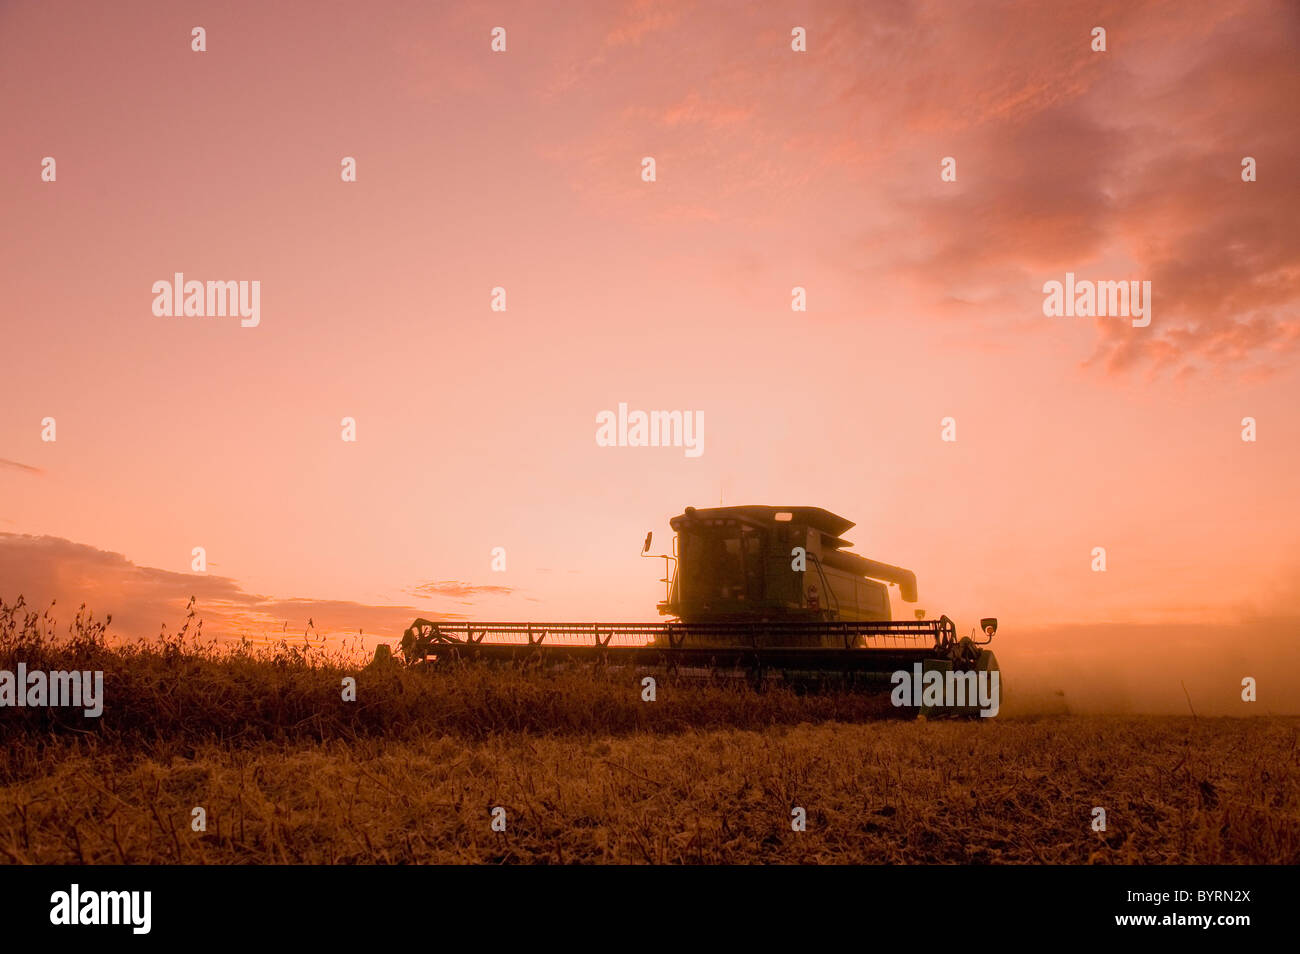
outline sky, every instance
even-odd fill
[[[5,369],[0,385],[0,599],[88,605],[131,634],[177,625],[192,594],[210,631],[254,635],[302,629],[394,635],[413,617],[630,621],[654,618],[663,565],[637,556],[646,530],[667,547],[671,515],[719,503],[821,506],[854,521],[855,552],[917,571],[923,608],[967,625],[988,614],[1022,635],[1068,627],[1143,627],[1159,645],[1190,624],[1224,627],[1240,648],[1267,632],[1300,635],[1300,516],[1295,477],[1300,459],[1300,181],[1300,12],[1285,2],[828,3],[312,4],[133,2],[118,4],[0,1],[0,275]],[[180,272],[189,280],[260,282],[260,320],[155,315],[153,284]],[[702,413],[705,448],[597,446],[596,415],[619,406]],[[1044,315],[1045,282],[1078,280],[1151,282],[1151,321]],[[794,287],[806,289],[807,311],[791,310]],[[193,572],[193,547],[207,552],[206,573]]]

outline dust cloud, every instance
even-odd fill
[[[1300,618],[1257,619],[1232,625],[1142,625],[1122,623],[1060,626],[1018,630],[1012,624],[1001,627],[992,646],[1003,669],[1003,716],[1053,714],[1162,714],[1207,716],[1300,715]],[[1256,681],[1256,702],[1243,701],[1243,680],[1249,676]]]

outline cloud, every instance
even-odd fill
[[[483,595],[508,595],[514,592],[514,587],[499,585],[477,585],[456,581],[440,581],[421,584],[409,591],[418,596],[433,597],[442,596],[460,598]]]
[[[0,467],[7,467],[24,472],[42,476],[46,473],[43,469],[4,458],[0,458]]]
[[[1180,16],[1168,3],[1150,2],[1117,8],[1106,18],[1112,46],[1107,54],[1092,54],[1071,24],[1086,18],[1086,6],[1054,4],[1045,22],[1034,8],[1007,3],[964,9],[916,38],[927,52],[920,63],[942,62],[943,95],[914,99],[906,89],[897,125],[913,131],[893,157],[893,208],[908,224],[897,270],[938,301],[976,283],[1000,285],[1002,299],[990,307],[1031,318],[1042,297],[1018,293],[1071,270],[1082,277],[1151,280],[1154,324],[1140,333],[1111,322],[1096,323],[1094,349],[1084,365],[1105,374],[1185,375],[1201,368],[1230,368],[1255,378],[1284,366],[1300,346],[1300,233],[1292,226],[1300,210],[1300,185],[1289,173],[1264,177],[1263,168],[1292,170],[1300,161],[1300,136],[1294,103],[1300,98],[1300,73],[1293,67],[1298,21],[1279,3],[1225,5],[1204,16]],[[937,155],[954,155],[959,161],[958,182],[941,194],[915,186],[909,159],[926,148],[915,162],[937,167]],[[1241,182],[1241,160],[1249,154],[1260,162],[1259,182]],[[851,101],[881,98],[883,90],[867,85],[848,94]],[[1006,32],[1006,18],[1013,11],[1027,15],[1020,28]],[[876,244],[874,231],[861,242]]]
[[[658,0],[636,0],[625,8],[622,20],[608,31],[605,37],[606,47],[615,48],[630,45],[639,45],[645,37],[670,29],[679,22],[681,11],[672,4],[663,3]]]
[[[1300,165],[1300,72],[1294,68],[1300,21],[1284,1],[1228,2],[1202,11],[1164,0],[1106,5],[1087,0],[1039,4],[1007,0],[960,6],[941,0],[897,0],[881,4],[832,3],[807,16],[809,52],[789,53],[789,36],[747,9],[693,9],[689,15],[655,15],[636,7],[605,35],[627,47],[593,67],[595,120],[553,139],[543,153],[594,213],[621,221],[649,218],[666,229],[741,222],[757,248],[806,221],[817,221],[817,254],[843,274],[855,274],[865,294],[905,293],[908,307],[990,337],[1000,322],[1043,332],[1041,284],[1072,270],[1083,278],[1152,281],[1153,325],[1141,330],[1099,321],[1084,367],[1100,375],[1186,376],[1221,367],[1254,379],[1285,368],[1300,348],[1300,185],[1290,171]],[[652,204],[630,165],[641,154],[657,156],[660,176]],[[946,155],[958,160],[958,182],[939,182],[939,160]],[[1090,31],[1100,22],[1108,26],[1108,52],[1093,52]],[[1258,182],[1241,182],[1241,159],[1249,154],[1259,162]],[[731,253],[737,263],[753,252],[742,246]],[[654,60],[643,81],[635,68]]]
[[[432,615],[407,605],[376,605],[350,601],[270,597],[247,593],[234,579],[210,574],[184,573],[137,565],[121,554],[56,537],[0,533],[0,576],[5,588],[0,597],[11,603],[21,594],[30,606],[41,607],[55,600],[65,611],[51,613],[56,619],[69,621],[75,607],[83,603],[100,619],[112,614],[112,633],[133,638],[155,636],[165,624],[172,632],[183,622],[187,603],[193,595],[205,635],[272,637],[305,629],[310,618],[321,635],[363,632],[368,635],[398,636],[414,617]],[[459,614],[434,614],[441,619],[464,618]]]
[[[634,120],[648,120],[664,127],[675,127],[685,125],[694,125],[717,129],[743,123],[755,114],[756,107],[752,105],[734,105],[705,100],[693,89],[677,102],[652,108],[628,107],[625,111],[626,116]]]

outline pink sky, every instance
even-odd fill
[[[89,603],[128,631],[153,632],[196,594],[211,631],[320,629],[396,633],[416,610],[490,619],[653,619],[661,566],[636,556],[646,529],[667,544],[669,517],[694,504],[819,505],[852,519],[857,552],[917,570],[923,607],[969,624],[989,613],[1022,632],[1059,623],[1167,626],[1280,616],[1297,633],[1300,292],[1299,16],[1291,3],[876,3],[382,4],[167,3],[8,2],[0,6],[0,79],[5,373],[0,392],[0,597]],[[1043,284],[1070,271],[1085,279],[1152,281],[1153,323],[1042,316]],[[196,280],[260,280],[262,322],[153,316],[151,284],[179,271]],[[703,411],[706,450],[596,447],[595,414],[618,406]],[[192,547],[207,548],[209,575],[190,572]],[[790,51],[791,27],[807,28],[808,53]],[[340,182],[341,157],[357,158],[358,182]],[[507,28],[508,52],[490,52],[489,30]],[[208,52],[190,51],[191,27],[206,27]],[[658,182],[640,181],[641,157],[656,157]],[[1241,182],[1241,157],[1257,158],[1258,182]],[[808,313],[790,311],[794,285],[807,288]],[[1090,50],[1092,27],[1108,29],[1108,52]],[[940,182],[942,157],[957,158],[957,182]],[[1258,419],[1258,442],[1240,440],[1244,416]],[[507,288],[508,311],[489,310],[495,285]],[[57,182],[40,181],[43,156],[56,157]],[[1091,572],[1094,546],[1107,548],[1108,572]],[[357,419],[358,441],[340,440],[342,417]],[[945,416],[957,419],[957,442],[939,440]],[[489,568],[495,546],[507,548],[507,572]],[[57,419],[57,442],[40,440],[44,417]]]

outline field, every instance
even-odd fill
[[[1300,719],[1040,715],[1028,713],[967,722],[882,720],[876,701],[845,695],[813,696],[667,683],[649,704],[627,673],[542,674],[472,669],[425,673],[390,667],[361,669],[304,641],[267,650],[220,651],[185,630],[168,640],[122,645],[83,614],[58,638],[48,618],[7,605],[0,614],[0,669],[102,669],[105,673],[105,714],[95,721],[61,709],[0,709],[0,858],[13,863],[389,863],[503,862],[810,863],[1295,863],[1300,860]],[[357,678],[357,701],[342,701],[342,680]],[[1094,807],[1106,809],[1106,831],[1093,830]],[[805,810],[806,831],[791,830],[796,807]],[[491,827],[495,808],[504,809],[504,832]],[[195,808],[203,808],[206,830],[194,831]]]

